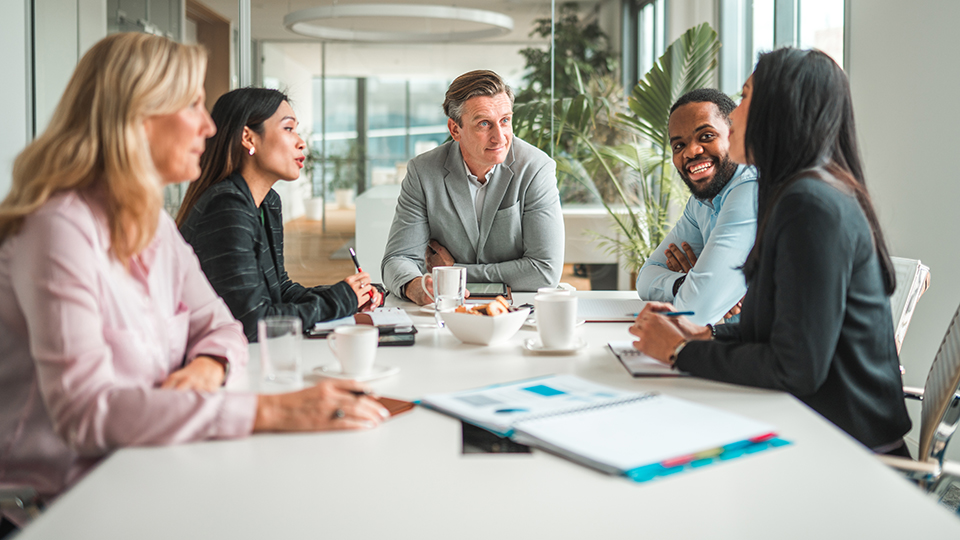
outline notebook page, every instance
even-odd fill
[[[612,341],[608,343],[608,347],[611,351],[633,377],[670,377],[689,376],[689,374],[677,370],[641,352],[634,347],[632,341]]]
[[[602,299],[578,297],[578,319],[583,319],[589,322],[618,321],[631,322],[635,320],[638,314],[647,303],[641,299]]]
[[[514,423],[526,417],[591,406],[639,395],[588,381],[572,375],[555,375],[519,381],[448,394],[437,394],[425,396],[420,403],[500,434],[510,433]]]
[[[519,422],[515,427],[514,439],[524,444],[538,445],[537,441],[543,441],[558,451],[576,460],[579,456],[622,472],[674,458],[714,449],[775,431],[770,425],[710,407],[664,395],[655,395],[648,398],[620,405],[557,416],[550,416]]]

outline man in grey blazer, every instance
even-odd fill
[[[558,284],[563,264],[564,229],[553,160],[537,148],[512,136],[513,92],[496,73],[482,69],[461,75],[449,86],[443,106],[453,140],[413,159],[408,164],[381,268],[385,285],[393,293],[422,305],[431,301],[422,290],[420,276],[436,266],[457,265],[467,267],[468,282],[502,282],[521,292]]]

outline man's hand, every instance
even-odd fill
[[[405,286],[404,291],[405,296],[410,300],[421,306],[434,302],[424,291],[421,284],[421,278],[417,277],[408,282]],[[424,280],[431,294],[433,292],[432,283],[432,275],[427,274]]]
[[[210,392],[216,391],[223,383],[225,372],[224,365],[210,357],[204,356],[198,356],[184,367],[170,374],[161,385],[161,389],[192,390]]]
[[[453,258],[445,247],[435,240],[431,240],[426,249],[425,257],[427,272],[432,272],[433,267],[440,266],[452,266],[456,264]]]
[[[669,270],[676,272],[681,272],[686,273],[690,271],[697,262],[697,257],[690,246],[687,242],[682,242],[682,250],[674,244],[670,244],[668,248],[665,252],[667,266]]]
[[[741,299],[724,315],[724,319],[729,319],[736,315],[737,315],[741,312],[743,299]]]

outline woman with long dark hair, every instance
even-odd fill
[[[211,284],[243,326],[247,339],[257,341],[257,320],[273,315],[298,316],[305,330],[317,322],[344,317],[379,305],[381,297],[365,272],[357,273],[332,286],[303,287],[289,279],[284,267],[281,200],[272,187],[277,181],[297,179],[304,164],[304,141],[296,132],[298,121],[286,95],[276,90],[257,88],[241,88],[220,96],[211,113],[218,132],[209,139],[201,161],[201,178],[189,187],[177,217],[177,223],[185,239],[192,245]]]
[[[673,309],[669,304],[648,303],[630,331],[641,339],[634,345],[646,354],[699,377],[790,392],[877,453],[906,454],[902,437],[911,426],[905,407],[888,298],[895,288],[895,274],[881,230],[864,181],[847,78],[837,64],[820,51],[785,48],[761,55],[756,70],[743,86],[743,101],[731,115],[730,155],[735,161],[755,165],[759,175],[758,230],[754,246],[743,268],[749,286],[739,324],[699,327],[682,318],[669,318],[657,313]]]

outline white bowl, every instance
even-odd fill
[[[517,333],[530,313],[530,308],[523,308],[516,311],[505,313],[495,316],[476,315],[451,311],[441,311],[440,315],[445,325],[460,341],[471,344],[488,345],[508,340]]]

